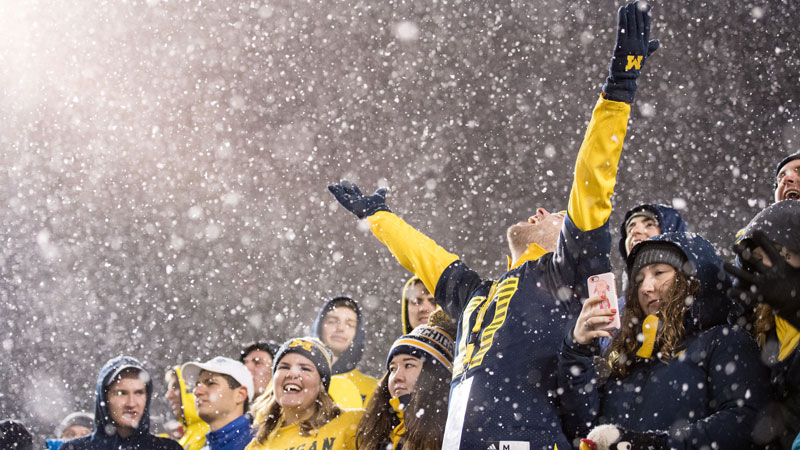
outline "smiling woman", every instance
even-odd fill
[[[363,410],[343,410],[335,404],[328,393],[331,380],[331,367],[332,353],[317,338],[305,337],[292,339],[283,344],[275,355],[272,396],[259,410],[255,411],[257,434],[255,438],[248,446],[247,450],[282,450],[303,446],[307,449],[356,450],[355,440],[356,426],[362,415]]]

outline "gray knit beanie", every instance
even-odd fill
[[[680,272],[685,272],[684,268],[687,258],[679,248],[673,244],[659,241],[652,242],[645,241],[638,245],[643,247],[636,252],[634,261],[630,270],[630,279],[634,280],[639,270],[648,265],[652,264],[661,263],[668,264]]]
[[[647,208],[643,207],[636,211],[629,216],[625,223],[625,230],[627,231],[630,223],[634,218],[639,217],[645,217],[650,219],[660,226],[658,218],[654,212]]]

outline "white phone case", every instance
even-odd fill
[[[618,300],[616,288],[615,277],[613,273],[610,272],[591,276],[587,279],[588,295],[592,297],[600,296],[606,299],[599,304],[598,308],[603,309],[607,308],[616,310],[613,321],[601,329],[605,330],[620,329],[620,317],[618,309]]]

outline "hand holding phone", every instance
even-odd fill
[[[620,329],[620,318],[618,308],[618,299],[616,289],[615,277],[612,272],[605,273],[591,276],[587,279],[588,293],[589,297],[601,297],[602,299],[596,308],[603,309],[615,310],[613,321],[610,321],[609,325],[597,328],[604,330]]]

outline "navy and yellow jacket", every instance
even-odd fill
[[[557,387],[556,370],[557,356],[567,319],[579,312],[587,278],[591,275],[610,271],[609,257],[611,240],[607,221],[611,211],[611,198],[616,180],[617,169],[630,111],[630,104],[606,100],[601,97],[594,108],[591,120],[578,155],[567,214],[555,251],[550,254],[534,243],[497,281],[483,280],[455,255],[450,253],[391,213],[383,210],[367,218],[376,237],[385,244],[404,267],[418,276],[452,317],[460,317],[451,394],[464,382],[472,384],[461,431],[460,448],[464,450],[485,450],[493,441],[525,441],[534,449],[570,448],[561,429],[559,403],[555,394]],[[457,427],[450,421],[445,437]],[[451,397],[451,409],[456,401]]]
[[[608,422],[636,432],[659,431],[668,433],[670,449],[742,449],[757,448],[755,424],[771,398],[768,374],[760,359],[759,351],[755,342],[745,330],[727,325],[727,319],[734,303],[725,295],[730,284],[722,268],[722,260],[711,244],[700,236],[692,233],[668,233],[650,238],[639,246],[652,241],[669,242],[678,247],[686,256],[701,283],[701,289],[683,318],[684,342],[673,359],[658,359],[658,344],[650,348],[649,355],[636,351],[639,356],[629,374],[622,378],[612,375],[600,385],[593,358],[598,355],[598,346],[577,344],[572,337],[572,327],[568,327],[559,358],[559,386],[563,389],[562,402],[568,414],[564,419],[565,432],[572,438],[584,438],[593,426]]]

